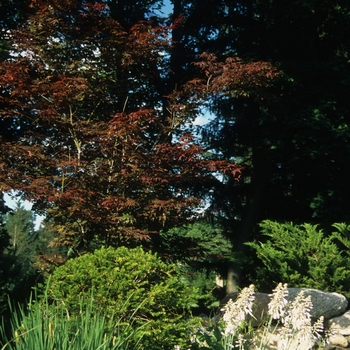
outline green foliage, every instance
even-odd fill
[[[5,205],[2,196],[0,198],[0,226],[0,315],[4,315],[8,311],[8,297],[17,302],[21,302],[29,297],[31,289],[36,277],[36,273],[32,267],[33,250],[33,245],[29,238],[30,233],[32,236],[34,232],[33,220],[31,212],[23,209],[19,205],[14,211],[10,211]]]
[[[59,234],[52,226],[50,220],[45,220],[41,224],[39,228],[36,232],[37,236],[36,247],[36,253],[34,267],[42,276],[46,277],[51,274],[56,267],[62,265],[66,261],[69,256],[69,251],[73,251],[73,249],[62,245],[57,242],[59,238]]]
[[[248,243],[249,246],[256,250],[257,257],[261,260],[263,267],[256,267],[257,275],[257,282],[262,287],[270,287],[278,281],[282,281],[286,283],[291,287],[303,287],[314,288],[326,291],[335,292],[339,292],[348,297],[350,296],[350,226],[343,224],[334,224],[333,227],[337,230],[329,235],[325,235],[324,232],[315,225],[308,224],[298,225],[294,225],[291,223],[280,223],[267,220],[260,224],[262,233],[267,239],[266,241],[257,243]]]
[[[219,226],[211,224],[205,221],[199,221],[192,224],[175,227],[167,231],[160,234],[162,252],[169,255],[173,260],[184,261],[201,266],[210,265],[216,267],[232,259],[232,244],[224,235],[222,230]]]
[[[8,284],[6,288],[13,301],[22,302],[29,297],[31,290],[38,276],[38,274],[33,265],[36,253],[37,235],[34,229],[34,215],[31,210],[27,210],[22,206],[21,202],[17,202],[16,207],[12,210],[3,215],[4,227],[9,236],[9,243],[6,247],[4,254],[7,256],[8,264],[7,263]]]
[[[121,320],[121,330],[125,331],[123,327],[130,328],[130,315],[133,315],[132,322],[135,327],[143,326],[144,336],[142,342],[144,349],[165,349],[172,348],[176,345],[184,346],[189,343],[191,324],[188,320],[190,306],[195,306],[198,298],[196,290],[182,281],[178,268],[175,264],[167,264],[161,261],[155,254],[144,252],[142,248],[128,249],[123,246],[117,249],[105,248],[97,250],[92,254],[87,254],[78,258],[72,259],[56,269],[48,283],[48,293],[49,297],[65,307],[67,313],[73,318],[80,314],[78,298],[89,297],[92,291],[95,304],[98,311],[109,317],[116,317]],[[193,319],[194,324],[197,319]]]
[[[8,254],[7,249],[10,244],[10,238],[8,233],[4,227],[3,219],[3,215],[0,215],[0,316],[7,307],[7,293],[9,292],[11,284],[11,274],[9,274],[9,271],[13,265],[14,259]],[[0,213],[5,214],[8,209],[5,205],[2,192],[0,194]]]
[[[96,312],[93,298],[90,298],[89,303],[83,306],[84,302],[82,298],[77,297],[81,311],[77,319],[71,319],[57,303],[49,304],[46,297],[41,303],[35,302],[30,302],[27,308],[20,307],[16,308],[12,307],[11,326],[11,337],[7,336],[3,322],[0,331],[0,336],[5,340],[5,344],[2,344],[1,350],[35,350],[39,349],[52,350],[80,349],[93,350],[124,350],[141,349],[137,341],[133,346],[129,344],[130,335],[126,332],[119,332],[119,320],[112,318],[107,319],[104,315]],[[139,330],[139,342],[142,337],[142,332],[140,328]]]
[[[210,271],[204,268],[200,269],[194,267],[187,264],[178,263],[182,275],[181,278],[185,284],[189,285],[197,289],[198,293],[198,305],[193,311],[197,314],[202,313],[206,314],[210,314],[216,311],[219,305],[219,300],[222,296],[222,289],[216,283],[216,278],[218,275],[216,271]]]
[[[17,256],[21,258],[22,262],[30,265],[33,261],[34,254],[35,248],[34,242],[37,237],[35,233],[34,226],[34,213],[30,210],[26,210],[23,206],[19,200],[16,205],[15,209],[5,215],[5,228],[8,232],[10,236],[11,249],[13,253]]]
[[[20,267],[17,263],[16,259],[12,255],[0,253],[0,315],[3,315],[6,310],[7,312],[7,299],[10,294],[13,297],[16,291],[17,282],[16,277],[20,271]]]
[[[13,278],[14,274],[19,271],[15,265],[15,258],[9,254],[6,250],[9,244],[9,236],[7,232],[0,223],[0,316],[7,308],[7,296],[13,288],[14,284]]]
[[[8,53],[10,46],[8,42],[9,36],[9,30],[13,29],[22,24],[28,12],[28,6],[29,2],[25,0],[2,0],[0,3],[0,60],[8,58]],[[1,129],[0,133],[4,131]]]
[[[193,286],[197,287],[199,291],[202,306],[209,309],[218,307],[218,297],[217,295],[220,291],[215,281],[217,275],[220,275],[225,268],[227,263],[233,259],[231,242],[224,236],[223,231],[218,225],[214,225],[207,221],[199,221],[194,223],[173,228],[169,230],[160,233],[160,250],[164,256],[179,264],[183,277]]]

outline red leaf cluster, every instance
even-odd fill
[[[266,97],[268,93],[266,89],[272,84],[273,80],[281,74],[276,67],[269,62],[260,61],[256,62],[245,62],[241,59],[237,57],[227,57],[224,62],[220,62],[214,54],[204,53],[200,55],[200,62],[193,63],[205,74],[206,79],[194,79],[188,83],[187,89],[192,91],[200,95],[207,94],[227,94],[241,96],[253,96],[261,98]]]

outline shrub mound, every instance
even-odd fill
[[[257,256],[261,261],[263,266],[254,267],[257,273],[256,284],[260,288],[267,290],[271,289],[271,284],[280,281],[284,281],[291,287],[301,287],[312,288],[330,292],[337,292],[349,298],[350,294],[350,227],[344,223],[336,223],[332,225],[335,231],[326,233],[316,225],[307,224],[297,225],[290,223],[282,223],[266,220],[260,224],[263,241],[247,243],[256,251]]]
[[[133,329],[142,329],[143,334],[142,341],[144,349],[163,349],[172,348],[176,345],[185,346],[189,342],[192,324],[197,324],[197,319],[189,317],[189,308],[195,306],[198,297],[196,289],[188,286],[182,278],[176,265],[164,263],[157,255],[145,251],[141,248],[128,249],[124,247],[116,248],[104,248],[97,250],[92,254],[87,254],[69,261],[55,270],[48,283],[48,296],[63,306],[66,313],[73,317],[78,317],[80,310],[79,301],[83,297],[88,301],[93,297],[95,306],[100,313],[108,317],[120,319],[118,332],[123,332],[123,323],[128,330],[132,324]]]

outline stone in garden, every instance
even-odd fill
[[[349,344],[348,340],[342,335],[340,334],[333,334],[335,335],[331,335],[327,340],[328,349],[333,349],[338,347],[343,348],[347,348]]]
[[[257,345],[265,350],[278,350],[279,348],[279,338],[277,333],[276,330],[274,332],[270,331],[267,331],[263,328],[261,328],[256,330],[255,337],[255,342]]]
[[[255,333],[255,342],[258,346],[257,349],[272,350],[276,350],[285,349],[285,342],[283,342],[279,334],[280,334],[282,327],[278,326],[272,326],[267,332],[266,329],[262,328],[257,329]],[[290,337],[289,340],[288,350],[301,350],[315,348],[316,344],[316,340],[310,338],[310,339],[303,340],[302,344],[298,341],[297,337]]]
[[[288,288],[289,296],[288,294],[287,300],[290,301],[294,300],[298,294],[303,291],[306,298],[310,294],[313,307],[310,313],[313,319],[317,319],[323,315],[325,319],[329,319],[344,313],[348,305],[348,301],[343,295],[336,293],[332,293],[320,291],[320,290],[304,288]]]
[[[333,318],[327,321],[326,326],[332,333],[342,334],[340,335],[346,336],[350,335],[350,311],[346,311],[343,315],[336,317]]]

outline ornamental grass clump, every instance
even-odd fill
[[[10,322],[10,336],[5,330],[5,323],[3,319],[0,329],[0,337],[3,342],[0,346],[0,350],[69,350],[73,349],[86,350],[140,350],[143,333],[142,328],[133,329],[131,323],[129,329],[125,329],[125,325],[121,326],[121,320],[116,318],[107,318],[96,310],[92,295],[88,303],[80,298],[79,302],[80,312],[78,317],[73,319],[67,314],[61,306],[56,303],[50,303],[46,296],[41,302],[35,301],[30,301],[26,308],[19,306],[16,308],[11,305],[12,316]]]
[[[287,302],[288,293],[287,284],[280,283],[273,291],[270,303],[268,304],[266,320],[256,329],[251,326],[249,319],[255,318],[253,313],[254,307],[255,295],[254,286],[252,285],[242,290],[234,303],[231,299],[221,310],[223,313],[221,320],[212,326],[205,329],[202,328],[193,339],[195,343],[193,349],[235,350],[259,350],[268,349],[271,342],[277,340],[277,345],[279,350],[309,350],[322,341],[323,325],[323,316],[312,325],[311,313],[312,305],[311,296],[305,297],[302,291],[293,301]]]

